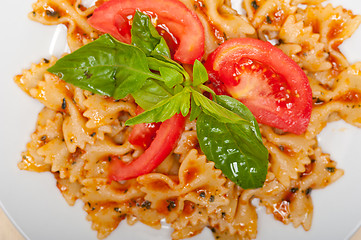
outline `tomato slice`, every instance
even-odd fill
[[[226,41],[215,50],[208,58],[205,64],[208,72],[210,81],[217,90],[217,94],[225,93],[239,100],[247,106],[254,115],[258,122],[289,132],[297,134],[302,134],[306,129],[309,123],[312,107],[312,93],[307,76],[301,68],[295,62],[279,49],[268,42],[250,38],[240,38]]]
[[[176,114],[171,118],[165,121],[161,124],[159,129],[156,134],[156,136],[150,145],[141,156],[134,160],[128,164],[124,163],[118,156],[113,156],[111,159],[109,171],[109,179],[117,181],[123,180],[127,180],[142,175],[146,174],[154,170],[171,152],[176,146],[179,139],[181,135],[184,130],[185,122],[186,118],[180,114]]]
[[[200,60],[204,53],[204,45],[205,39],[203,26],[196,14],[190,10],[181,2],[177,0],[111,0],[104,3],[94,10],[93,15],[87,20],[94,28],[111,35],[120,41],[127,43],[131,43],[130,24],[131,20],[137,10],[147,14],[158,22],[156,27],[165,38],[169,46],[175,46],[174,53],[174,59],[182,63],[193,64],[196,59]]]
[[[146,149],[150,146],[151,142],[155,139],[156,133],[159,128],[161,124],[162,123],[140,123],[142,124],[138,124],[134,125],[132,130],[128,138],[128,141],[133,145],[141,147],[144,149]],[[136,110],[137,115],[145,111],[142,108],[138,106]]]

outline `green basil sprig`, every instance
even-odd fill
[[[222,122],[211,116],[201,113],[197,120],[197,134],[200,146],[202,150],[206,155],[208,160],[215,162],[216,168],[222,169],[223,174],[238,185],[246,189],[262,187],[266,177],[268,162],[268,151],[262,143],[262,139],[255,118],[247,108],[237,100],[227,96],[217,96],[217,102],[226,108],[235,112],[239,115],[248,120],[249,124],[230,123]]]
[[[257,123],[250,111],[239,101],[227,96],[218,96],[210,89],[203,84],[208,81],[208,74],[202,63],[196,60],[193,67],[193,74],[192,79],[182,66],[170,58],[170,52],[165,40],[161,37],[152,24],[148,16],[140,12],[136,12],[132,26],[132,45],[122,43],[107,34],[58,60],[48,71],[59,76],[63,80],[83,89],[88,90],[94,93],[109,96],[118,99],[123,98],[129,94],[133,96],[137,104],[146,111],[126,121],[126,125],[154,122],[162,122],[170,118],[178,112],[185,116],[189,114],[190,120],[197,119],[197,133],[201,149],[210,161],[214,161],[217,168],[221,169],[224,175],[243,188],[257,188],[263,185],[267,173],[268,157],[268,152],[263,144]],[[204,90],[212,94],[212,100],[203,95]]]
[[[118,99],[122,98],[131,93],[138,91],[144,84],[146,80],[152,78],[159,79],[159,75],[152,73],[148,66],[148,62],[145,53],[137,47],[119,42],[109,35],[105,34],[98,39],[82,47],[70,54],[65,56],[57,61],[55,65],[49,68],[48,71],[57,75],[65,81],[83,89],[99,94],[113,97]]]

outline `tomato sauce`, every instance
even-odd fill
[[[339,75],[343,69],[342,68],[342,64],[339,63],[337,59],[331,56],[329,56],[328,60],[332,65],[331,74],[335,76]]]
[[[304,172],[300,174],[300,178],[310,175],[314,167],[314,160],[312,160],[310,164],[305,165],[305,170]]]
[[[224,32],[220,30],[219,29],[213,22],[209,17],[207,17],[208,15],[206,12],[206,7],[202,0],[195,0],[194,2],[196,7],[198,8],[203,15],[203,16],[207,18],[207,21],[209,26],[210,27],[214,37],[217,39],[217,43],[220,44],[224,42],[227,38]]]
[[[170,188],[164,181],[163,181],[160,180],[152,182],[152,188],[154,191],[165,192],[171,189]]]
[[[190,201],[186,200],[185,202],[184,200],[183,214],[186,216],[190,216],[195,210],[195,203],[194,203]]]
[[[195,167],[189,167],[191,168],[187,168],[184,173],[184,178],[185,184],[191,183],[199,174],[199,172],[197,168]]]
[[[279,147],[279,148],[282,152],[291,157],[295,156],[295,152],[291,150],[293,149],[287,146],[282,145],[280,146]]]
[[[348,92],[336,99],[334,100],[339,101],[346,103],[360,103],[361,99],[361,92],[355,89],[349,91]]]
[[[332,22],[332,24],[330,28],[330,30],[327,35],[327,37],[330,41],[331,40],[338,37],[343,31],[344,27],[344,22],[340,20],[339,20]]]
[[[278,9],[274,14],[273,23],[276,24],[280,25],[284,22],[285,16],[284,11],[282,9]]]

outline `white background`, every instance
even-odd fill
[[[73,207],[68,206],[55,185],[55,181],[50,173],[40,174],[18,170],[17,164],[20,160],[20,153],[25,150],[25,145],[30,139],[30,134],[34,131],[37,114],[42,108],[41,104],[29,97],[19,89],[13,81],[13,76],[21,73],[22,68],[29,68],[31,62],[39,62],[42,57],[48,58],[53,54],[58,56],[67,49],[64,39],[56,35],[63,31],[63,27],[45,26],[28,20],[27,13],[31,11],[31,5],[34,0],[19,0],[15,1],[3,1],[0,17],[1,28],[0,49],[0,82],[0,185],[0,204],[13,222],[26,238],[33,240],[61,239],[74,240],[81,239],[96,240],[96,232],[92,230],[80,203]],[[326,239],[333,240],[348,239],[358,227],[361,221],[361,131],[342,122],[336,122],[328,125],[319,138],[325,152],[331,153],[332,158],[338,162],[338,167],[345,169],[345,175],[339,181],[325,189],[313,191],[314,209],[313,225],[311,230],[306,232],[301,228],[295,229],[291,226],[286,226],[274,220],[272,215],[265,215],[263,208],[259,208],[258,235],[258,240],[273,239]],[[165,240],[170,238],[171,229],[166,226],[159,231],[140,224],[129,228],[124,221],[119,228],[107,239]],[[361,30],[358,30],[354,37],[343,44],[342,49],[352,64],[361,58],[361,48],[359,43],[361,38]],[[361,15],[361,2],[353,0],[335,0],[330,2],[342,5]],[[211,239],[211,232],[207,230],[193,239]],[[238,0],[232,2],[239,4]]]

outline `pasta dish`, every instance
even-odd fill
[[[322,0],[242,0],[243,15],[232,9],[231,0],[98,0],[92,5],[83,4],[81,0],[38,0],[29,14],[30,19],[46,25],[64,24],[67,29],[67,41],[70,51],[60,58],[42,59],[15,77],[15,82],[25,93],[45,105],[38,116],[35,129],[18,165],[21,170],[52,173],[57,181],[57,187],[70,207],[80,200],[99,239],[105,239],[124,221],[131,225],[139,221],[159,230],[163,219],[174,229],[170,239],[183,239],[197,235],[208,226],[216,239],[257,239],[257,204],[279,221],[307,231],[311,229],[313,212],[312,192],[328,186],[343,176],[343,171],[318,144],[317,137],[327,123],[341,119],[357,127],[361,127],[361,62],[351,65],[339,49],[340,45],[351,36],[361,23],[361,17],[342,7],[335,7]]]

